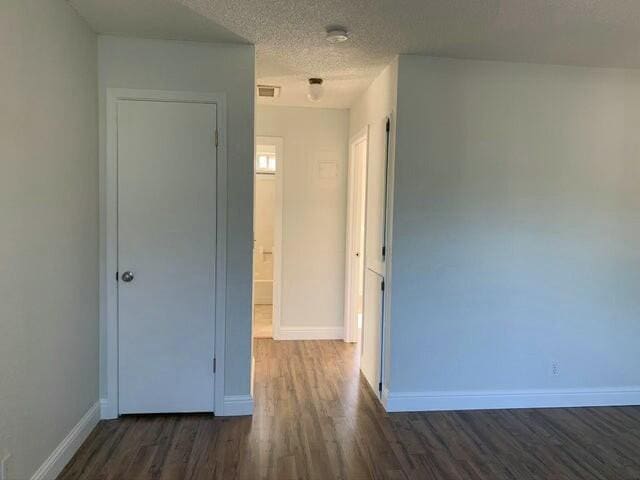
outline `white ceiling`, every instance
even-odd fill
[[[398,53],[415,53],[452,57],[593,66],[640,67],[640,0],[69,0],[97,31],[103,33],[120,33],[146,37],[212,41],[248,41],[256,45],[258,83],[281,85],[283,90],[277,104],[329,107],[348,107],[378,72]],[[305,99],[306,79],[312,76],[324,77],[326,94],[321,102],[313,105]],[[324,40],[325,26],[345,25],[353,36],[345,44],[331,45]]]
[[[234,42],[248,43],[247,40],[216,23],[210,19],[199,14],[175,0],[69,0],[69,2],[96,32],[138,37],[209,42]]]

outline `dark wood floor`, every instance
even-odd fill
[[[203,415],[125,417],[117,420],[101,422],[58,479],[159,479],[163,480],[184,479],[272,479],[277,480],[300,479],[416,479],[461,480],[465,479],[512,480],[544,479],[548,480],[577,479],[640,480],[640,407],[485,411],[435,413],[385,414],[359,374],[355,347],[336,341],[276,342],[262,338],[256,341],[255,416],[226,419]]]

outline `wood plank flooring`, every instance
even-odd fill
[[[254,317],[253,334],[254,338],[272,338],[273,334],[272,320],[273,316],[273,305],[261,304],[263,305],[255,305],[254,310]]]
[[[356,347],[339,341],[300,341],[278,342],[261,338],[255,341],[256,371],[255,399],[256,411],[253,417],[219,418],[207,415],[130,416],[101,422],[59,477],[63,480],[124,479],[196,480],[201,479],[347,480],[376,479],[464,480],[468,479],[495,480],[564,479],[640,480],[640,407],[519,410],[394,414],[386,415],[359,372]]]

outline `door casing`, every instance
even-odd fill
[[[104,219],[105,231],[101,233],[100,239],[104,247],[104,263],[101,259],[100,268],[101,336],[105,334],[106,355],[104,368],[101,369],[101,377],[106,377],[107,395],[101,401],[101,417],[105,419],[118,417],[118,344],[117,283],[116,279],[118,239],[117,208],[117,101],[124,100],[211,103],[216,104],[217,142],[217,163],[216,248],[215,317],[215,351],[216,367],[214,389],[214,414],[224,415],[224,387],[226,330],[225,315],[226,310],[227,210],[227,159],[226,136],[226,95],[222,93],[203,93],[176,91],[124,89],[108,88],[107,92],[106,105],[107,114],[106,123],[106,156],[100,182],[100,212]]]

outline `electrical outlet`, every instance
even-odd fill
[[[0,480],[8,480],[8,462],[11,456],[10,454],[6,454],[0,461]]]
[[[557,361],[553,361],[551,365],[551,374],[554,376],[558,376],[560,373],[560,369],[559,364]]]

